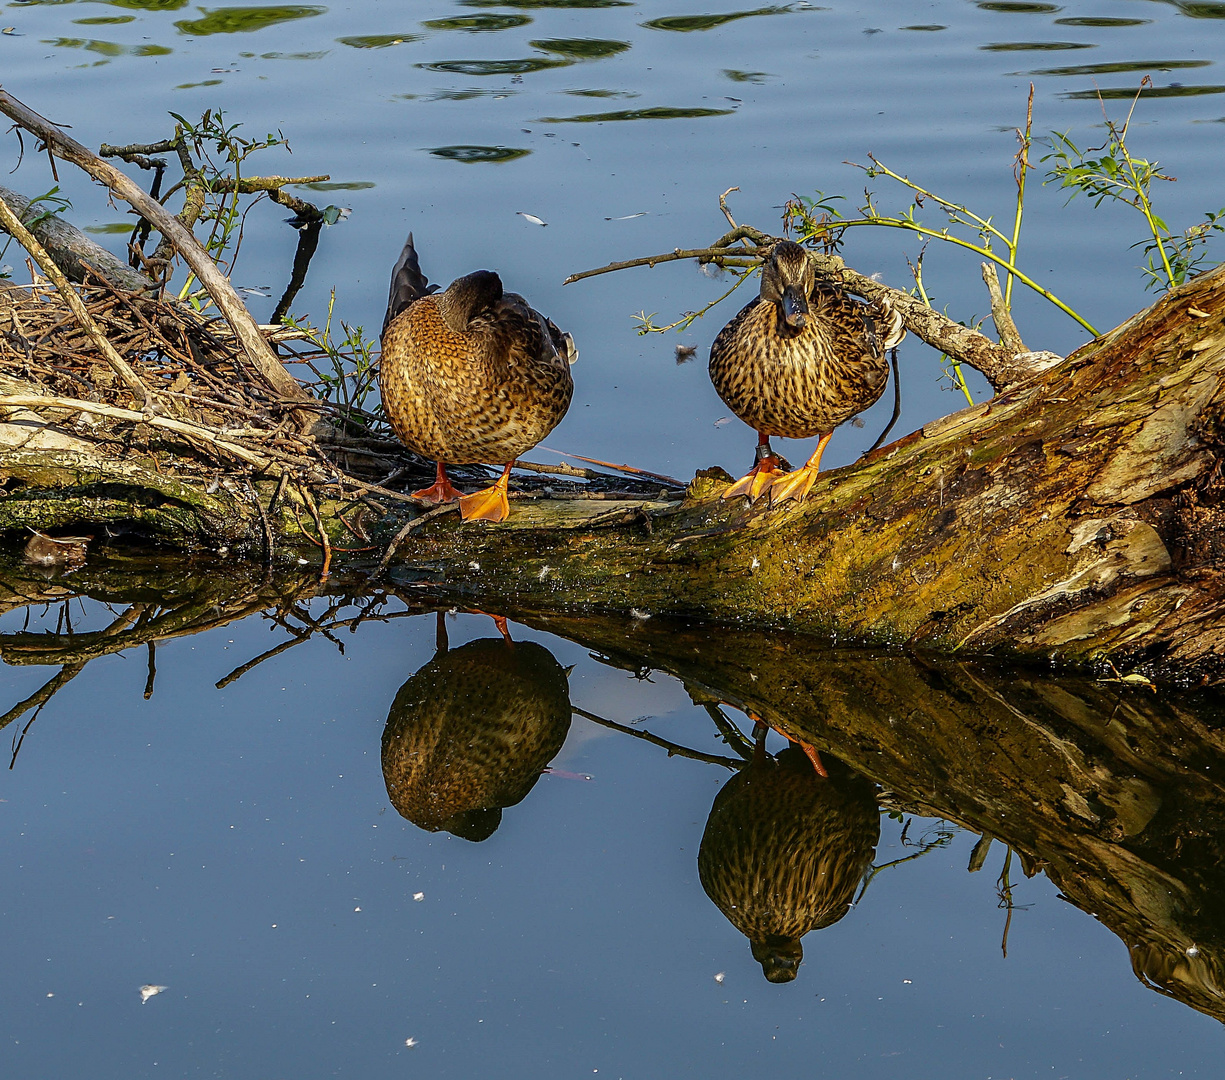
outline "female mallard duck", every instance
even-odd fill
[[[759,440],[754,468],[725,492],[723,498],[746,495],[755,500],[768,487],[771,502],[805,498],[817,474],[821,455],[835,428],[873,404],[885,390],[888,368],[886,353],[906,336],[900,317],[887,302],[858,303],[832,282],[818,280],[811,259],[801,246],[788,240],[776,244],[762,270],[760,295],[740,311],[719,333],[711,348],[709,373],[717,393],[734,413],[757,430]],[[769,443],[769,437],[807,438],[820,435],[818,446],[805,466],[785,476]]]
[[[835,761],[829,761],[829,777],[820,777],[800,746],[790,746],[773,759],[764,749],[765,728],[760,726],[753,760],[720,790],[711,809],[698,854],[698,872],[703,889],[728,920],[750,940],[752,953],[770,982],[793,981],[803,956],[801,937],[811,930],[829,926],[847,914],[859,884],[872,861],[879,834],[879,815],[873,784]]]
[[[508,515],[507,478],[516,458],[539,442],[562,420],[574,391],[569,366],[578,357],[572,339],[518,295],[504,292],[499,275],[483,269],[455,280],[444,292],[429,284],[420,269],[411,233],[393,272],[387,313],[383,326],[380,386],[384,410],[397,436],[407,447],[438,463],[436,483],[413,494],[432,503],[459,500],[463,518],[501,521]],[[447,464],[504,463],[503,476],[491,487],[463,497],[446,476]]]
[[[527,795],[564,742],[572,719],[567,674],[549,651],[537,643],[478,638],[448,653],[440,614],[439,650],[434,659],[405,682],[391,707],[382,740],[382,767],[389,797],[399,814],[429,832],[442,829],[472,841],[484,840],[500,825],[502,808],[516,804]]]

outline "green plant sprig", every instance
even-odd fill
[[[1155,211],[1152,199],[1153,182],[1176,182],[1176,178],[1165,173],[1158,162],[1133,156],[1127,142],[1133,114],[1144,89],[1153,87],[1151,77],[1146,75],[1141,81],[1124,121],[1120,124],[1106,113],[1105,103],[1100,97],[1107,137],[1102,145],[1081,149],[1066,132],[1052,132],[1046,141],[1052,151],[1040,160],[1053,163],[1044,183],[1056,183],[1069,191],[1068,201],[1083,193],[1097,208],[1109,198],[1137,210],[1145,219],[1151,238],[1131,245],[1144,248],[1146,288],[1160,287],[1173,288],[1193,276],[1207,258],[1206,244],[1210,233],[1225,231],[1225,207],[1206,213],[1204,220],[1176,235]]]
[[[964,377],[960,362],[954,359],[946,353],[942,353],[939,359],[944,375],[950,379],[955,389],[960,389],[969,404],[974,405],[975,403]],[[907,262],[915,282],[915,292],[928,308],[934,308],[924,285],[922,266],[926,250],[926,244],[912,264],[908,257]]]
[[[652,333],[663,333],[674,329],[681,333],[739,288],[749,277],[758,272],[759,266],[753,266],[739,273],[733,272],[737,278],[734,284],[725,292],[699,310],[685,313],[680,320],[664,326],[658,326],[653,321],[655,313],[647,314],[643,311],[631,317],[639,324],[637,332],[640,337]]]
[[[381,416],[381,405],[367,411],[365,405],[377,382],[378,363],[374,356],[377,343],[364,337],[363,327],[340,322],[343,337],[339,340],[333,337],[332,328],[336,294],[334,288],[330,295],[326,319],[322,328],[313,327],[306,316],[286,315],[284,324],[302,332],[305,338],[318,352],[313,357],[299,354],[295,357],[310,369],[318,380],[316,392],[321,400],[332,401],[350,411],[351,417],[359,412]],[[313,361],[325,358],[332,370],[322,370]]]
[[[935,229],[923,224],[916,216],[926,197],[950,211],[951,224],[970,225],[980,232],[1002,238],[1006,245],[1011,242],[986,219],[980,218],[964,207],[919,188],[907,179],[882,168],[879,173],[896,179],[919,195],[901,215],[892,216],[879,213],[873,203],[871,193],[865,190],[865,204],[860,208],[861,218],[840,218],[830,223],[802,222],[799,229],[801,239],[824,242],[823,234],[835,229],[840,234],[848,228],[870,226],[900,229],[967,249],[996,264],[1071,317],[1093,335],[1098,336],[1098,330],[1082,316],[1054,294],[1040,285],[1018,268],[1014,262],[995,253],[986,241],[978,244],[952,233],[949,227]],[[879,174],[869,169],[869,175]]]

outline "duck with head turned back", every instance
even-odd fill
[[[734,413],[757,430],[759,440],[754,468],[725,492],[723,498],[747,495],[752,501],[768,489],[771,502],[805,498],[818,472],[821,455],[835,428],[876,402],[885,389],[888,371],[886,353],[906,336],[899,314],[885,301],[866,305],[852,299],[835,283],[818,278],[808,252],[792,241],[780,241],[774,246],[762,270],[760,294],[725,326],[712,344],[709,371],[717,393]],[[803,467],[785,476],[769,443],[769,437],[806,438],[820,436],[817,448]]]
[[[563,419],[572,398],[573,384],[569,368],[578,356],[572,339],[518,295],[504,292],[498,274],[482,269],[455,280],[445,291],[429,285],[420,268],[411,233],[393,272],[388,307],[383,329],[379,382],[385,414],[401,443],[437,464],[436,483],[413,494],[432,503],[459,500],[463,519],[502,521],[510,513],[507,492],[509,473],[516,458],[540,442]],[[464,496],[447,479],[446,464],[496,463],[504,465],[502,476],[492,487]]]

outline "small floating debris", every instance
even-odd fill
[[[639,212],[631,214],[615,217],[605,217],[604,221],[623,221],[635,219],[644,216],[648,216],[648,212]]]
[[[725,416],[715,420],[713,426],[716,428],[720,428],[732,422],[732,418]]]
[[[547,227],[548,223],[535,215],[521,211],[516,213],[530,223],[543,227]]]
[[[721,984],[725,981],[726,976],[725,972],[720,972],[715,974],[713,978],[716,983]]]
[[[678,365],[683,364],[691,360],[695,357],[697,351],[697,347],[692,345],[678,344],[675,349],[676,362]]]
[[[419,1043],[414,1037],[410,1037],[405,1039],[405,1046],[409,1048],[415,1047]]]
[[[166,991],[168,987],[163,985],[145,984],[139,988],[142,1004],[146,1003],[152,998]]]
[[[417,902],[423,901],[425,896],[424,892],[419,891],[412,894],[412,899]]]
[[[543,770],[543,773],[562,779],[585,781],[593,781],[593,776],[589,774],[575,772],[548,767]]]

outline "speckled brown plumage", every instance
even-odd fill
[[[835,761],[828,761],[829,778],[819,777],[801,748],[791,746],[775,759],[761,752],[719,791],[708,819],[698,855],[699,878],[706,893],[732,924],[749,938],[753,953],[770,982],[794,980],[802,955],[801,936],[832,924],[847,914],[857,887],[872,860],[879,833],[879,813],[872,784]]]
[[[566,673],[546,648],[533,642],[509,643],[501,639],[479,639],[438,655],[403,684],[392,705],[382,738],[382,766],[388,795],[399,814],[430,832],[442,829],[473,841],[484,839],[499,826],[502,809],[523,800],[562,745],[572,720]]]
[[[447,463],[508,463],[537,444],[566,415],[574,387],[569,369],[574,353],[572,340],[516,294],[504,293],[498,274],[482,270],[457,279],[445,291],[431,293],[419,269],[411,234],[393,276],[387,319],[383,333],[380,384],[384,410],[398,438],[411,449],[432,460]]]
[[[763,270],[760,296],[748,304],[722,329],[711,347],[709,374],[720,397],[736,415],[765,436],[805,438],[829,432],[873,404],[885,390],[888,368],[885,345],[878,332],[879,310],[854,300],[832,283],[817,279],[811,261],[800,245],[787,241],[777,244]],[[784,310],[784,294],[794,290],[808,303],[802,326],[790,326]]]

